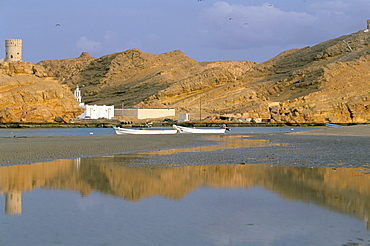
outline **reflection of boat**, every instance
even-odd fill
[[[117,127],[113,127],[117,135],[126,134],[151,134],[155,135],[162,134],[175,134],[179,131],[175,129],[154,129],[156,130],[148,129],[132,129]]]
[[[325,125],[328,127],[342,127],[342,125],[335,124],[331,124],[329,123]]]
[[[224,124],[221,128],[217,129],[218,128],[214,129],[206,128],[201,129],[197,128],[192,128],[175,125],[173,125],[173,128],[177,130],[181,133],[186,133],[209,134],[220,134],[225,133],[228,128]]]

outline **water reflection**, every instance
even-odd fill
[[[288,144],[282,143],[274,143],[269,140],[259,139],[250,139],[250,136],[246,135],[212,135],[208,136],[203,136],[204,139],[216,142],[219,144],[212,145],[202,146],[187,148],[179,148],[155,151],[151,151],[141,152],[138,154],[139,156],[146,155],[154,156],[161,155],[169,155],[178,153],[182,153],[207,152],[220,150],[225,149],[233,149],[253,147],[257,147],[280,146],[288,146]]]
[[[370,213],[370,175],[363,174],[368,170],[359,169],[339,168],[275,167],[268,165],[243,165],[191,166],[173,167],[126,165],[132,160],[128,158],[110,156],[72,160],[61,160],[44,163],[37,163],[30,165],[24,165],[0,167],[0,191],[6,195],[5,214],[22,214],[22,192],[31,191],[38,188],[72,190],[79,191],[82,196],[88,196],[93,190],[102,193],[132,201],[138,201],[146,197],[157,196],[178,200],[200,187],[227,188],[240,188],[244,189],[258,186],[269,190],[288,200],[299,201],[307,203],[313,203],[331,210],[356,217],[368,222]]]

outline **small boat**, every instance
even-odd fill
[[[146,135],[151,134],[149,135],[167,134],[175,134],[179,131],[175,129],[154,129],[156,130],[150,129],[133,129],[117,127],[113,126],[114,130],[115,130],[116,134],[120,135],[125,134],[139,134]]]
[[[342,125],[335,124],[331,124],[329,123],[325,125],[328,127],[342,127]]]
[[[173,125],[173,129],[175,129],[179,131],[181,133],[186,133],[203,134],[222,134],[226,132],[226,130],[230,130],[225,126],[227,125],[224,125],[220,128],[219,129],[215,128],[202,128],[204,129],[196,128],[192,128],[175,125]]]

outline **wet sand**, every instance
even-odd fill
[[[309,131],[299,132],[293,133],[291,134],[300,135],[315,135],[336,136],[355,136],[366,137],[370,137],[370,124],[368,125],[357,125],[342,127],[334,127],[315,130]]]
[[[328,128],[303,132],[268,134],[251,134],[242,137],[254,140],[264,140],[269,143],[262,147],[233,148],[207,152],[191,152],[162,156],[155,155],[150,158],[151,164],[203,165],[226,164],[270,164],[280,166],[298,166],[321,167],[333,166],[350,167],[370,167],[370,125],[357,125],[355,126]],[[127,154],[148,151],[158,151],[170,149],[187,148],[197,146],[214,145],[218,143],[208,139],[201,135],[187,134],[179,134],[175,135],[157,135],[153,136],[123,135],[66,136],[48,137],[0,138],[0,165],[8,165],[23,164],[60,159],[68,159],[121,154]]]

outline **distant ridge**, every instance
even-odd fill
[[[370,123],[370,32],[360,31],[349,35],[345,35],[310,47],[288,50],[263,63],[256,63],[248,61],[239,61],[197,62],[178,50],[158,55],[150,54],[134,49],[95,58],[86,53],[74,59],[42,61],[38,64],[44,67],[47,73],[72,89],[79,84],[83,94],[83,99],[86,103],[103,104],[114,104],[117,108],[123,107],[176,108],[178,113],[189,113],[197,118],[200,114],[205,118],[211,119],[221,114],[242,118],[260,118],[275,123]]]

